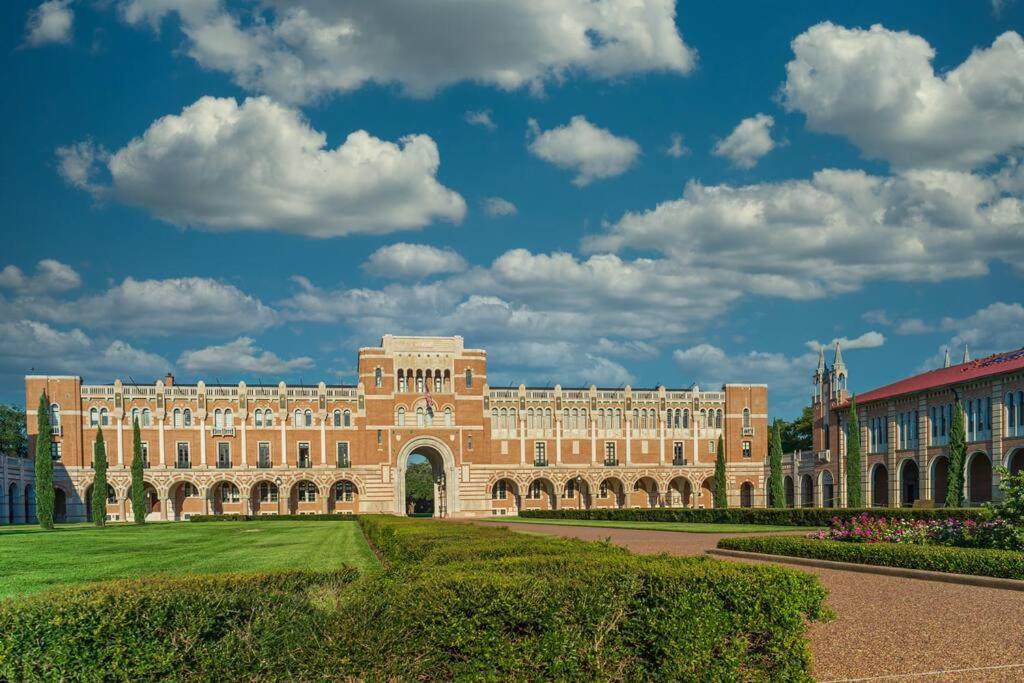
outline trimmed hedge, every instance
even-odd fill
[[[775,567],[755,567],[710,559],[638,556],[608,544],[512,533],[505,527],[362,516],[359,523],[384,558],[388,570],[372,580],[354,584],[346,602],[340,633],[360,635],[347,641],[348,658],[361,679],[382,680],[809,680],[810,659],[806,634],[808,620],[827,618],[824,590],[813,576]]]
[[[311,676],[304,644],[329,622],[326,611],[317,607],[359,576],[356,569],[346,567],[332,572],[297,571],[250,574],[221,574],[189,577],[115,581],[49,591],[25,598],[0,600],[0,677],[4,680],[214,680],[297,679]]]
[[[755,508],[702,509],[682,508],[656,508],[564,510],[536,510],[520,511],[519,516],[534,518],[630,521],[674,522],[806,526],[828,526],[834,516],[848,517],[867,513],[875,516],[898,517],[911,520],[922,519],[945,519],[951,517],[981,521],[988,513],[982,508],[856,508],[809,508],[775,509]]]
[[[756,536],[727,538],[719,541],[718,547],[723,549],[865,564],[1024,580],[1024,553],[1011,551],[900,543],[864,543],[842,542],[790,536]]]
[[[192,515],[188,521],[195,522],[216,522],[229,521],[234,522],[247,521],[355,521],[357,515],[351,514],[327,514],[323,513],[311,514],[254,515],[246,515],[232,513],[216,515]]]

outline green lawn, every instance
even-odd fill
[[[700,533],[754,533],[777,532],[812,532],[815,528],[807,527],[740,524],[692,523],[674,522],[591,520],[529,518],[513,517],[488,518],[480,521],[499,523],[520,523],[611,528],[666,531]]]
[[[60,525],[55,531],[46,532],[35,526],[0,527],[0,597],[26,594],[62,584],[119,578],[135,578],[157,574],[180,574],[287,569],[330,569],[346,563],[364,570],[378,565],[356,522],[259,521],[255,522],[154,523],[143,526],[117,524],[100,529],[88,524]]]

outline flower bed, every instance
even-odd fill
[[[521,510],[518,516],[534,518],[699,523],[752,524],[779,526],[798,526],[821,527],[828,526],[838,510],[834,508],[807,508],[738,508],[716,509],[672,508],[644,508],[626,509],[594,508],[586,510],[565,509],[555,510]],[[916,508],[858,508],[841,510],[843,515],[858,515],[864,513],[889,517],[898,516],[910,519],[943,519],[950,517],[982,521],[990,514],[982,508],[940,509]]]
[[[864,513],[844,519],[838,516],[833,517],[829,529],[812,534],[811,538],[848,543],[886,543],[953,546],[957,547],[1011,550],[1024,550],[1013,526],[1001,517],[983,521],[950,517],[930,520],[877,516]]]

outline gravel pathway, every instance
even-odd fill
[[[919,681],[929,683],[940,681],[1024,681],[1024,592],[978,587],[827,569],[804,567],[799,569],[818,575],[829,592],[828,603],[839,617],[827,624],[812,624],[810,634],[814,658],[813,675],[821,681]],[[595,540],[609,539],[638,553],[700,554],[716,545],[720,538],[744,534],[710,534],[508,523],[513,530]]]

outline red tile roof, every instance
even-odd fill
[[[964,363],[929,371],[903,379],[891,384],[860,394],[856,396],[858,403],[862,404],[944,386],[968,382],[985,377],[1024,369],[1024,347],[1016,350],[996,354]]]

